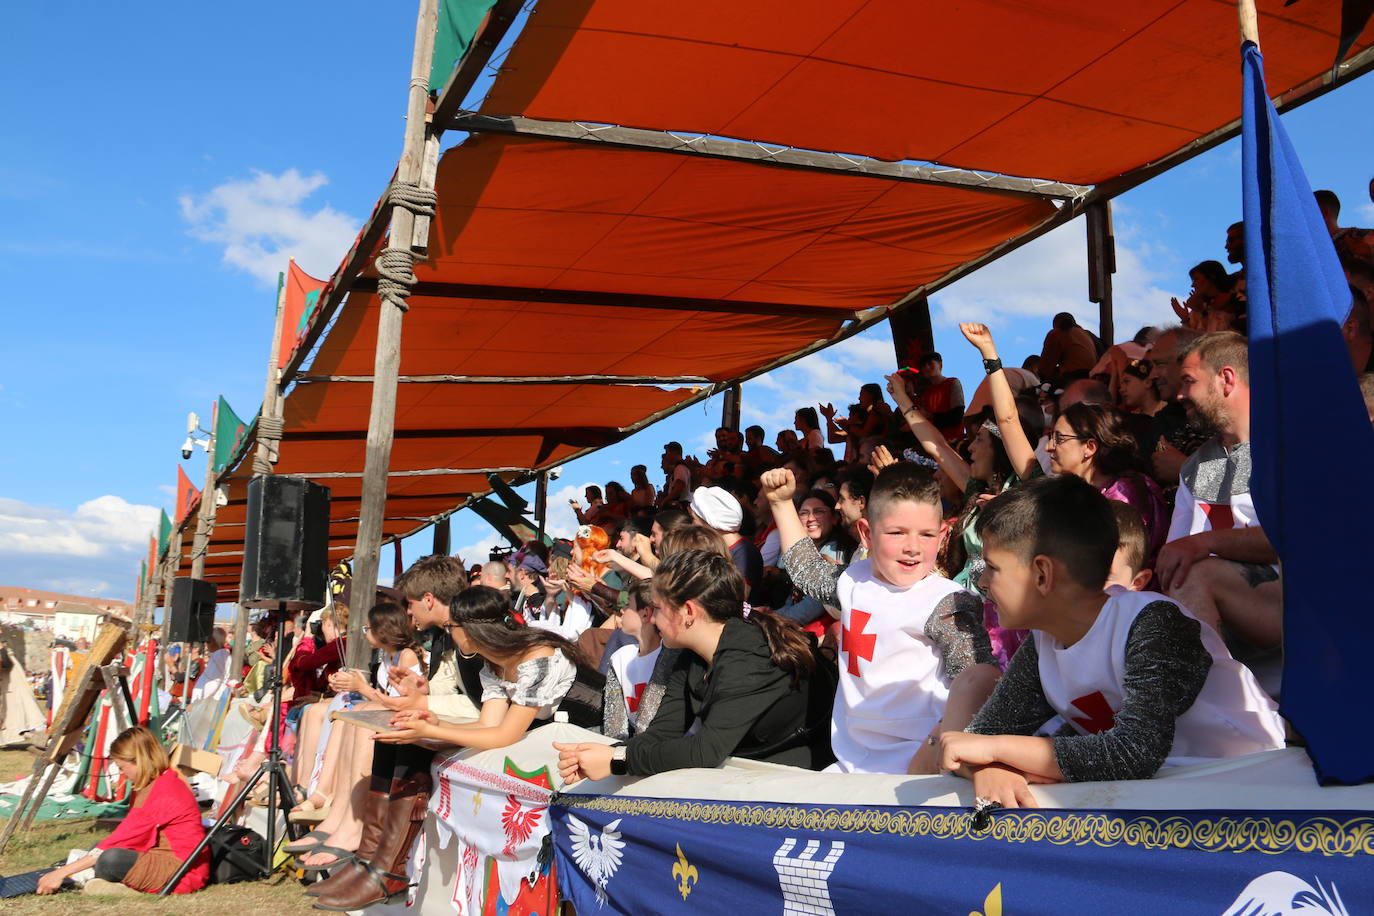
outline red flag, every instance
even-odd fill
[[[201,493],[191,482],[179,464],[177,470],[178,475],[177,484],[176,513],[176,521],[179,525],[190,513],[199,501]]]
[[[296,347],[308,328],[318,306],[320,296],[327,282],[313,278],[298,267],[293,260],[289,264],[285,282],[281,335],[278,356],[278,366],[283,367],[288,363]]]

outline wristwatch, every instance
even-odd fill
[[[1000,371],[1003,367],[1000,358],[983,359],[983,364],[986,374],[990,375],[995,372]]]
[[[619,745],[612,748],[612,756],[610,764],[610,771],[612,775],[620,776],[624,776],[628,775],[628,763],[626,758],[627,750],[626,745]]]

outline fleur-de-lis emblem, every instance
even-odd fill
[[[1002,897],[1001,886],[999,882],[989,893],[984,900],[982,912],[976,911],[970,912],[969,916],[1002,916]]]
[[[672,875],[678,880],[678,889],[684,901],[685,901],[699,879],[699,873],[697,867],[689,863],[681,849],[680,844],[676,844],[677,860],[672,869]]]

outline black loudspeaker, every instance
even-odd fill
[[[217,588],[212,582],[188,577],[178,577],[174,579],[168,618],[168,642],[201,643],[210,641],[217,599]]]
[[[276,608],[283,604],[290,611],[313,610],[325,605],[329,567],[328,540],[330,490],[304,478],[269,475],[254,476],[248,485],[247,518],[239,604],[252,608]]]

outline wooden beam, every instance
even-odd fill
[[[858,175],[901,182],[935,185],[1025,197],[1073,200],[1087,195],[1090,187],[1045,179],[1018,177],[936,165],[886,161],[862,156],[816,151],[759,142],[744,142],[700,135],[578,122],[545,121],[518,116],[492,115],[461,110],[443,124],[446,129],[482,133],[538,137],[621,148],[745,162],[815,172]]]
[[[534,427],[526,428],[495,427],[491,428],[447,428],[395,429],[393,438],[406,440],[427,439],[453,439],[519,437],[551,437],[567,444],[591,444],[600,446],[614,443],[623,437],[619,428],[581,427],[564,428],[556,427]],[[356,441],[367,438],[367,430],[347,430],[302,431],[286,433],[286,441],[300,442]]]
[[[672,377],[650,376],[582,375],[548,376],[480,376],[458,375],[417,375],[413,376],[399,376],[397,380],[399,384],[491,384],[514,385],[566,384],[618,385],[637,386],[673,386],[710,384],[711,380],[702,376],[680,376]],[[372,383],[373,376],[347,375],[312,375],[295,378],[297,384],[328,383]]]
[[[579,290],[552,289],[429,281],[421,281],[414,286],[413,295],[417,297],[450,298],[599,306],[682,311],[698,311],[788,317],[811,317],[841,320],[852,317],[853,311],[843,308],[742,300],[715,299]],[[374,293],[378,287],[376,277],[361,277],[352,285],[356,292]]]
[[[393,471],[388,472],[387,477],[392,479],[410,477],[447,476],[456,475],[482,475],[496,473],[526,473],[531,469],[520,467],[502,467],[498,468],[445,468]],[[316,480],[335,479],[355,479],[364,477],[364,472],[309,472],[292,475]]]
[[[1115,342],[1112,277],[1116,269],[1114,238],[1112,231],[1111,204],[1109,198],[1089,204],[1086,214],[1089,294],[1089,301],[1099,304],[1099,336],[1105,345],[1110,346]]]
[[[433,121],[438,131],[442,132],[447,124],[460,109],[468,93],[481,75],[494,53],[500,45],[524,4],[524,0],[499,0],[492,7],[480,29],[474,36],[468,50],[448,78],[435,106]]]
[[[374,368],[363,477],[361,511],[354,554],[353,593],[369,603],[375,591],[395,421],[403,317],[407,305],[383,299],[379,308]],[[403,149],[396,181],[401,186],[419,186],[423,175],[427,130],[428,80],[433,56],[439,0],[421,0],[417,17]],[[413,248],[415,235],[415,213],[398,203],[390,207],[390,245],[407,252]],[[346,666],[355,669],[365,669],[370,651],[364,632],[366,614],[352,614],[348,629]]]

